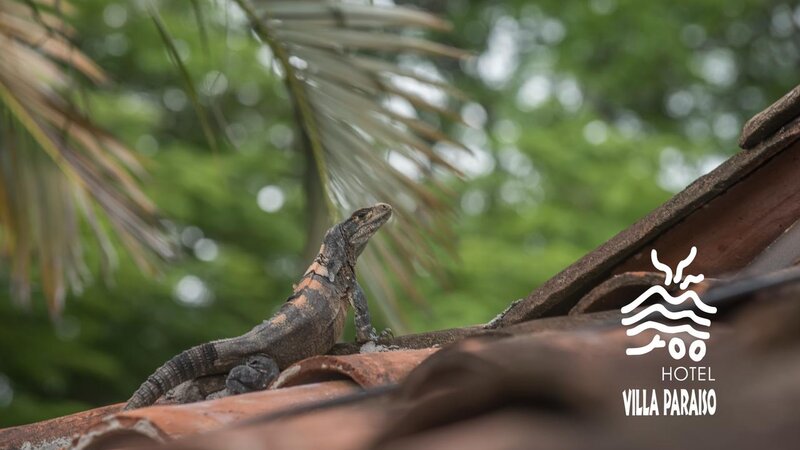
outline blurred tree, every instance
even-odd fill
[[[421,267],[412,282],[429,306],[399,300],[399,312],[415,331],[484,322],[584,253],[627,226],[733,152],[741,123],[794,85],[800,53],[796,39],[800,10],[779,1],[674,1],[590,0],[585,2],[422,0],[410,3],[433,9],[454,23],[454,34],[435,37],[456,47],[475,50],[477,57],[461,63],[442,61],[443,71],[412,56],[401,57],[398,64],[419,68],[441,80],[452,81],[476,101],[463,104],[459,114],[470,127],[445,121],[437,128],[459,137],[473,152],[446,160],[466,175],[467,183],[442,182],[458,193],[459,218],[452,222],[458,262],[434,250],[436,269],[451,274],[445,286]],[[113,287],[96,283],[68,302],[61,322],[52,327],[41,303],[27,314],[0,300],[0,425],[21,423],[122,400],[162,361],[196,342],[241,333],[280,304],[305,261],[301,259],[309,216],[305,195],[306,168],[302,153],[292,151],[302,137],[293,127],[294,114],[272,53],[254,41],[245,27],[229,25],[246,19],[226,1],[203,9],[207,40],[184,4],[163,3],[160,12],[177,51],[196,83],[200,101],[213,117],[217,108],[226,121],[222,129],[235,149],[210,151],[181,78],[170,64],[150,18],[125,1],[84,0],[77,12],[75,27],[81,30],[80,49],[109,72],[115,84],[103,92],[87,91],[88,104],[99,122],[152,161],[143,187],[167,217],[187,257],[166,268],[159,280],[140,275],[124,252]],[[389,154],[385,160],[397,170],[414,177],[427,172]],[[99,251],[89,248],[85,257],[93,273],[99,264]],[[439,155],[454,155],[449,145],[434,148]]]

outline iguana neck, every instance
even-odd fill
[[[355,283],[355,267],[357,256],[350,245],[349,246],[338,227],[333,227],[326,235],[325,240],[321,246],[320,250],[315,258],[304,274],[304,277],[314,274],[326,279],[331,283],[341,288],[348,288]]]

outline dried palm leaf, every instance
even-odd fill
[[[79,73],[97,84],[107,80],[101,69],[70,42],[72,30],[62,18],[69,5],[62,1],[30,0],[0,0],[0,254],[10,263],[12,297],[22,304],[29,304],[34,281],[39,280],[51,314],[56,318],[62,308],[68,286],[78,291],[89,276],[83,254],[82,227],[91,230],[98,242],[104,270],[112,269],[116,258],[106,228],[113,230],[141,266],[150,268],[151,250],[164,258],[172,255],[172,247],[160,231],[155,218],[155,208],[140,189],[136,177],[143,173],[137,158],[125,147],[97,126],[61,93],[71,85],[67,70]]]
[[[398,63],[398,56],[408,54],[430,57],[462,58],[466,52],[419,37],[417,30],[449,30],[448,23],[426,12],[406,7],[374,5],[370,2],[233,0],[244,12],[254,32],[271,50],[280,66],[296,110],[301,132],[318,172],[319,182],[329,203],[330,215],[334,218],[346,211],[379,200],[393,204],[397,208],[396,224],[377,240],[364,257],[365,278],[393,326],[402,326],[389,282],[399,283],[412,300],[424,303],[413,282],[415,263],[430,273],[440,273],[434,251],[453,242],[449,225],[453,212],[447,198],[449,192],[431,175],[436,168],[458,175],[458,170],[437,152],[435,143],[447,142],[466,151],[464,147],[424,120],[425,114],[460,122],[460,116],[451,109],[453,101],[466,97],[440,78]],[[392,152],[409,161],[413,173],[396,169],[387,159]],[[440,95],[427,97],[401,83],[404,78]],[[403,112],[393,108],[392,101],[406,105]],[[385,267],[383,273],[374,267]]]

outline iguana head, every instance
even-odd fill
[[[392,213],[392,207],[384,203],[379,203],[373,206],[359,209],[352,213],[350,217],[338,225],[340,232],[343,237],[350,254],[357,257],[362,253],[369,240],[377,231],[380,227],[388,221]]]
[[[348,218],[330,228],[326,234],[318,256],[308,270],[325,276],[332,282],[337,279],[338,271],[346,265],[355,268],[356,260],[365,248],[369,240],[383,224],[388,221],[392,213],[392,207],[384,203],[379,203],[373,206],[357,210]],[[320,265],[324,267],[324,271],[320,272]]]

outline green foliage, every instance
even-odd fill
[[[564,267],[653,209],[692,179],[737,150],[735,141],[742,122],[793,86],[800,51],[795,41],[798,13],[778,2],[629,0],[479,2],[462,0],[435,3],[455,25],[450,44],[475,50],[476,59],[461,66],[445,62],[446,76],[484,106],[469,104],[461,110],[466,120],[484,131],[443,124],[476,151],[453,162],[467,172],[467,181],[445,180],[457,193],[461,214],[453,222],[458,261],[436,253],[449,281],[443,284],[422,269],[415,282],[427,306],[410,299],[399,302],[399,312],[413,332],[485,322]],[[61,322],[53,326],[39,301],[28,312],[13,306],[3,285],[0,290],[0,425],[23,423],[126,399],[136,385],[164,360],[194,343],[244,332],[278,308],[307,262],[299,258],[305,243],[304,159],[291,149],[293,116],[283,86],[250,36],[239,27],[208,27],[207,54],[195,19],[186,3],[164,1],[161,12],[212,116],[217,108],[228,121],[224,131],[236,147],[211,150],[151,19],[126,2],[86,0],[79,4],[80,47],[112,76],[114,86],[89,96],[88,107],[101,123],[150,160],[144,186],[183,243],[184,257],[157,275],[141,274],[120,248],[120,268],[109,285],[103,281],[97,253],[87,255],[95,280],[82,295],[71,295]],[[223,1],[203,16],[217,26],[241,20]]]

